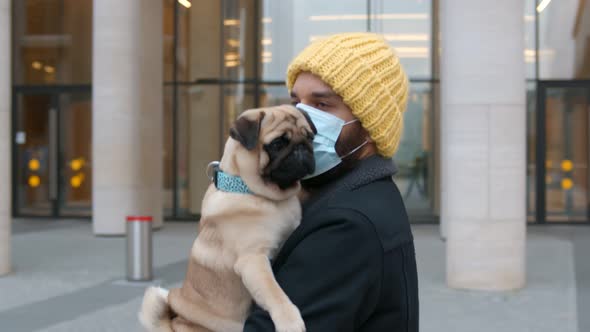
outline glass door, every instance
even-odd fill
[[[13,128],[14,138],[13,171],[14,215],[19,216],[44,217],[88,217],[91,213],[91,98],[89,88],[77,89],[32,88],[16,88],[14,94],[14,113]]]
[[[590,84],[575,81],[563,82],[548,81],[539,83],[539,112],[537,122],[540,135],[538,139],[537,154],[537,167],[540,171],[537,175],[537,222],[562,222],[579,223],[590,222],[590,197],[589,193],[590,185],[589,169],[590,161]]]
[[[59,135],[60,155],[58,168],[60,172],[59,177],[59,216],[91,216],[92,187],[91,138],[92,123],[91,118],[91,92],[76,92],[74,93],[63,93],[58,95],[57,100],[60,113]]]
[[[16,103],[15,124],[14,132],[15,156],[14,179],[15,192],[14,201],[17,215],[44,216],[48,217],[57,214],[57,185],[55,181],[57,177],[57,107],[54,95],[49,93],[41,94],[18,94],[15,99]]]

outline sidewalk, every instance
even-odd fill
[[[13,250],[15,274],[0,278],[0,331],[77,331],[141,331],[136,316],[144,288],[122,284],[125,271],[125,239],[120,237],[93,237],[89,221],[17,220],[14,225]],[[450,331],[578,332],[590,331],[590,261],[590,226],[529,226],[527,248],[527,287],[521,291],[498,293],[452,290],[445,286],[444,244],[438,236],[438,225],[414,225],[420,283],[421,332]],[[196,223],[169,223],[154,235],[155,275],[163,286],[178,286],[184,277],[186,262],[196,229]]]

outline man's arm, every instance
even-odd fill
[[[354,331],[361,305],[365,305],[370,291],[379,289],[380,274],[382,270],[382,248],[372,224],[362,215],[355,211],[338,209],[327,211],[315,230],[309,233],[295,248],[275,276],[279,284],[292,301],[299,309],[303,317],[308,332],[321,331],[325,332],[334,331],[344,332]],[[256,306],[245,323],[244,332],[274,331],[274,326],[268,313]]]

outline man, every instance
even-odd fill
[[[316,158],[316,172],[302,182],[306,197],[303,204],[303,217],[300,227],[290,236],[272,263],[277,281],[302,314],[308,332],[345,331],[377,332],[418,331],[418,299],[417,276],[413,239],[404,205],[400,193],[391,178],[396,170],[391,158],[397,148],[401,136],[408,91],[408,81],[396,55],[383,39],[377,35],[368,33],[352,33],[335,35],[312,43],[293,60],[288,69],[287,82],[293,104],[309,113],[318,131],[314,144],[314,154]],[[267,312],[255,306],[245,324],[244,332],[274,331],[274,326]]]

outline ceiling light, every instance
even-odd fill
[[[375,14],[371,15],[371,19],[382,20],[423,20],[429,18],[429,14]],[[369,15],[363,14],[350,14],[348,15],[322,15],[310,16],[309,19],[311,21],[328,21],[351,20],[367,20]]]
[[[224,21],[224,25],[227,26],[236,26],[240,24],[240,20],[238,19],[225,19]]]
[[[543,0],[537,7],[536,9],[538,13],[540,13],[548,6],[551,1],[552,0]]]
[[[178,0],[178,2],[182,5],[187,8],[190,8],[192,5],[190,1],[188,0]]]

